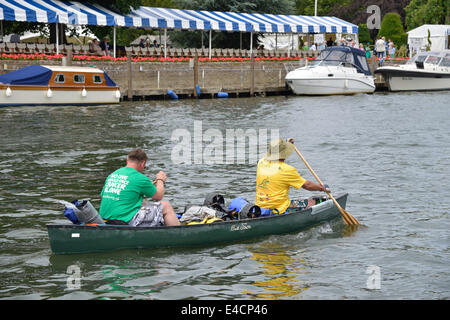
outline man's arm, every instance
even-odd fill
[[[164,172],[160,171],[156,176],[156,183],[155,185],[157,189],[156,193],[152,196],[152,199],[156,201],[158,201],[162,200],[165,192],[164,183],[167,178],[167,177]]]
[[[323,186],[308,180],[302,185],[302,188],[307,190],[310,191],[321,191],[326,192],[326,188]]]

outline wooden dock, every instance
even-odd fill
[[[70,65],[77,66],[96,67],[106,71],[111,78],[120,86],[122,100],[136,100],[169,99],[168,90],[172,90],[181,98],[197,98],[196,84],[200,89],[200,98],[215,98],[219,92],[226,92],[231,97],[239,97],[279,95],[289,95],[293,93],[285,85],[285,76],[290,69],[305,65],[305,58],[297,62],[263,61],[229,62],[200,62],[194,59],[189,62],[132,62],[130,58],[127,62],[83,61],[71,61]],[[19,69],[30,64],[54,65],[62,63],[60,61],[3,60],[0,66],[0,73],[4,73]],[[386,85],[381,75],[375,75],[376,90],[387,90]],[[372,73],[377,67],[376,62],[369,62]]]

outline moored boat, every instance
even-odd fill
[[[387,83],[388,87],[390,91],[415,91],[450,90],[450,50],[445,50],[441,52],[433,52],[427,51],[419,53],[403,65],[379,67],[374,73],[381,74]]]
[[[0,106],[44,105],[83,105],[116,104],[120,102],[120,92],[119,88],[113,80],[103,71],[97,68],[68,66],[51,66],[31,65],[15,71],[0,75]]]
[[[56,254],[64,254],[96,252],[136,248],[187,247],[218,244],[246,240],[274,234],[282,234],[301,231],[318,224],[340,217],[340,212],[331,200],[329,199],[304,210],[296,211],[286,214],[249,219],[225,221],[207,224],[199,224],[164,227],[134,227],[126,225],[111,225],[103,224],[95,225],[51,224],[47,225],[51,249]],[[345,208],[348,193],[344,193],[335,197],[341,207]]]
[[[333,46],[323,50],[313,63],[307,66],[295,69],[287,74],[285,80],[294,93],[298,95],[335,95],[342,94],[373,93],[375,90],[375,85],[364,51],[350,47],[342,46]]]

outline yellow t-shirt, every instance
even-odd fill
[[[283,162],[277,161],[271,161],[264,159],[259,160],[257,168],[256,191],[256,195],[255,204],[262,208],[278,209],[280,213],[284,213],[290,204],[290,201],[288,193],[291,186],[297,189],[301,188],[306,181],[303,177],[301,177],[295,168]]]

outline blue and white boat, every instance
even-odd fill
[[[0,106],[44,105],[83,105],[116,104],[120,102],[120,89],[112,79],[103,71],[97,68],[68,66],[50,66],[32,65],[12,72],[0,75]]]

